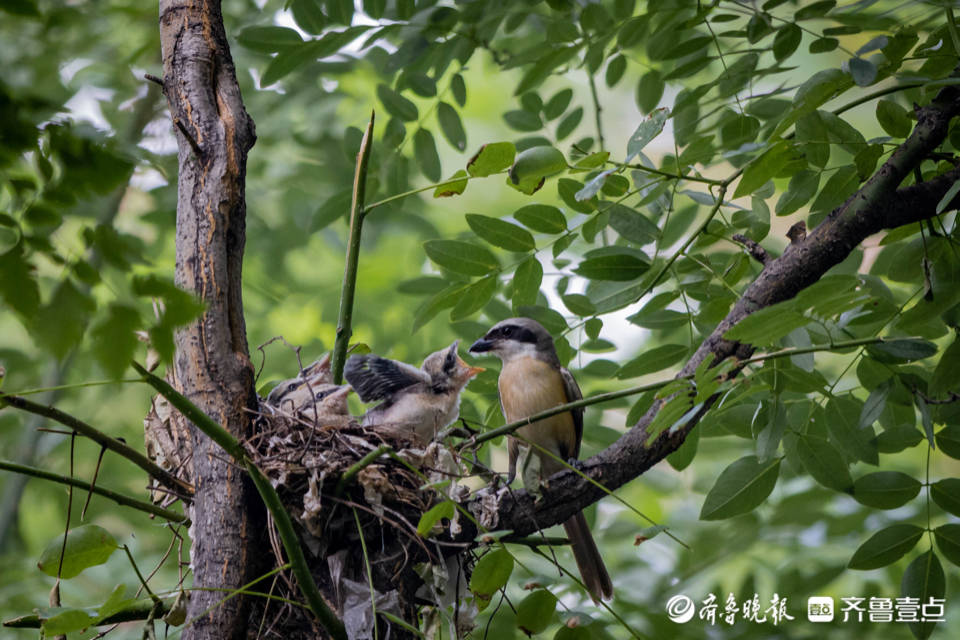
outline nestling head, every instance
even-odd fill
[[[425,359],[421,368],[430,376],[434,386],[451,387],[462,390],[469,380],[485,369],[471,366],[459,358],[458,351],[459,340],[455,340],[449,347],[431,354]]]
[[[495,355],[505,362],[511,359],[522,356],[555,356],[555,348],[552,336],[539,322],[528,318],[518,317],[504,320],[493,326],[483,337],[479,339],[470,347],[469,352],[474,354],[489,353]]]

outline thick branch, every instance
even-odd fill
[[[872,233],[935,217],[937,204],[960,175],[958,168],[925,183],[898,188],[903,179],[945,139],[950,120],[960,113],[960,87],[950,86],[942,90],[931,104],[917,111],[918,121],[911,135],[855,194],[833,212],[804,238],[789,245],[781,257],[769,262],[720,324],[704,341],[677,377],[689,376],[708,357],[717,362],[731,356],[746,359],[752,352],[752,347],[723,339],[724,333],[746,316],[758,310],[791,298],[823,276],[829,269],[846,258],[856,246]],[[512,529],[515,535],[526,535],[537,529],[559,523],[606,495],[593,481],[612,491],[637,477],[681,446],[687,434],[712,405],[712,398],[680,429],[663,432],[647,447],[647,428],[665,402],[658,399],[640,421],[611,446],[581,463],[582,474],[564,472],[553,476],[537,502],[525,491],[510,492],[499,502],[497,529]],[[466,527],[459,540],[470,540],[477,534],[471,527]],[[960,198],[955,198],[947,210],[960,207]]]

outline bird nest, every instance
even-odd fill
[[[461,568],[449,559],[451,551],[418,533],[421,515],[443,499],[464,500],[470,490],[459,481],[467,475],[453,449],[439,442],[422,443],[411,431],[387,424],[362,426],[345,411],[345,392],[342,411],[331,412],[326,394],[312,392],[296,405],[274,399],[261,399],[254,416],[252,434],[243,444],[251,457],[269,479],[296,524],[318,585],[338,610],[352,637],[366,637],[372,630],[370,578],[373,582],[377,609],[408,620],[417,607],[449,601],[451,594],[467,590]],[[183,455],[185,427],[182,417],[159,396],[145,422],[148,453],[160,464],[192,482],[192,464]],[[254,613],[269,632],[259,637],[322,637],[303,609],[275,599],[256,601]],[[271,588],[273,595],[292,601],[301,601],[300,593],[287,570]],[[274,556],[272,567],[261,567],[263,573],[287,562],[273,523],[267,529]],[[458,533],[460,514],[454,511],[451,518],[438,522],[432,534]],[[154,494],[156,502],[170,501],[170,495]]]

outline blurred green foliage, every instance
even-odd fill
[[[241,87],[259,136],[248,161],[244,302],[251,353],[261,389],[297,370],[294,344],[307,362],[333,346],[354,160],[371,108],[378,112],[368,191],[368,214],[359,271],[353,339],[385,356],[413,362],[455,338],[470,342],[495,321],[519,313],[537,318],[556,334],[560,351],[588,395],[667,377],[720,321],[760,269],[730,238],[738,232],[778,253],[790,224],[803,219],[811,229],[873,173],[914,126],[913,104],[927,104],[956,66],[960,41],[950,5],[891,2],[633,2],[362,1],[293,0],[258,3],[229,0],[222,8]],[[736,331],[761,348],[802,347],[877,335],[917,338],[911,342],[768,361],[746,370],[675,455],[617,493],[632,509],[608,499],[587,512],[617,588],[611,612],[593,606],[546,558],[510,545],[509,607],[495,592],[480,619],[476,637],[523,637],[518,626],[563,638],[581,633],[560,624],[576,614],[591,637],[810,637],[853,638],[878,628],[893,639],[931,631],[902,623],[806,622],[807,596],[896,597],[937,580],[932,557],[943,566],[948,613],[957,590],[956,477],[960,476],[955,332],[960,324],[956,216],[950,211],[928,224],[899,228],[851,256],[802,296],[755,315]],[[173,287],[176,150],[160,94],[142,75],[160,69],[156,6],[121,0],[80,3],[20,0],[0,3],[0,354],[5,392],[62,387],[38,396],[131,443],[139,443],[150,394],[142,384],[121,383],[129,357],[146,357],[138,329],[169,359],[171,329],[199,312],[193,300]],[[42,552],[66,525],[64,488],[3,473],[0,482],[0,619],[45,605],[52,581],[35,567]],[[0,412],[0,456],[68,473],[69,437],[35,430],[53,426],[3,408]],[[664,612],[669,597],[685,593],[699,605],[712,592],[721,604],[786,597],[793,621],[675,624]],[[172,540],[166,527],[95,497],[86,518],[128,545],[145,571],[158,563]],[[138,583],[120,553],[63,584],[64,604],[90,607],[106,601],[119,582],[132,594]],[[649,394],[587,410],[584,455],[608,446],[653,400]],[[501,425],[494,370],[470,384],[462,415],[485,426]],[[145,479],[133,466],[107,455],[97,482],[142,498]],[[943,173],[960,146],[956,123],[946,142],[906,183]],[[76,442],[74,474],[90,479],[99,453],[90,443]],[[151,583],[156,592],[175,591],[180,573],[168,560]],[[904,553],[872,555],[868,540],[882,530]],[[743,175],[718,207],[715,188],[741,169]],[[871,571],[848,569],[857,548],[872,558]],[[442,187],[450,198],[433,198],[435,184],[452,175],[468,181]],[[935,634],[953,638],[960,630],[954,614]],[[482,454],[502,469],[502,442]],[[82,492],[74,491],[73,527],[78,525]],[[653,523],[664,525],[687,546],[669,540]],[[141,629],[130,625],[113,636],[138,637]]]

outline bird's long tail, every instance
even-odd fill
[[[613,589],[611,580],[582,511],[564,522],[563,526],[570,541],[573,553],[583,581],[595,603],[602,599],[610,599],[613,595]]]

